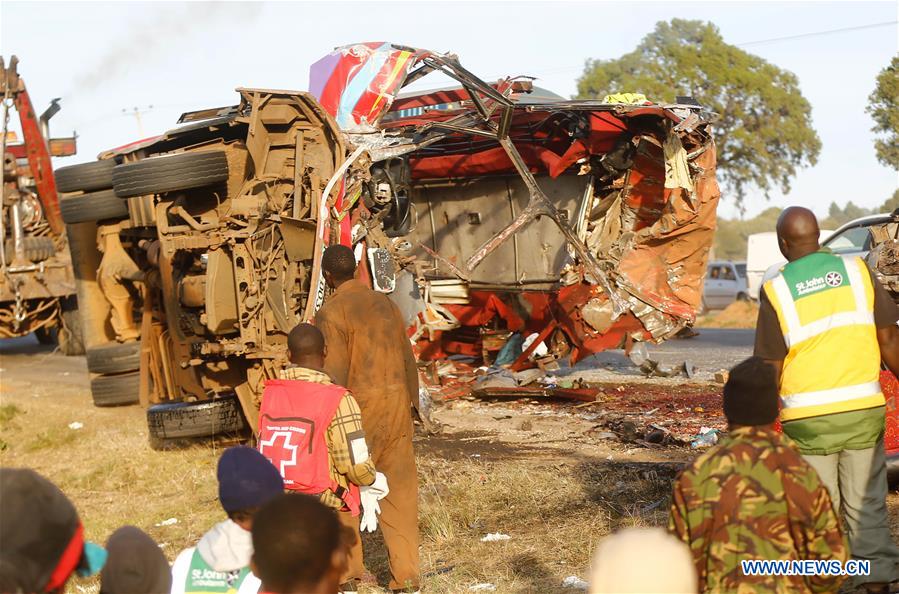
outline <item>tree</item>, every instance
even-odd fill
[[[578,84],[578,98],[601,98],[608,94],[622,92],[641,92],[655,102],[674,102],[677,96],[691,96],[721,116],[714,128],[717,147],[720,178],[734,194],[740,205],[749,186],[754,185],[767,195],[775,184],[787,193],[797,167],[815,164],[822,144],[811,124],[811,107],[799,91],[798,80],[795,75],[725,42],[715,26],[706,22],[675,19],[669,23],[660,21],[633,51],[613,60],[588,60]]]
[[[893,194],[891,198],[887,199],[877,212],[882,212],[891,213],[899,208],[899,188]]]
[[[886,136],[875,140],[875,149],[878,161],[887,166],[899,170],[899,55],[893,57],[890,64],[881,71],[876,80],[876,86],[869,98],[869,104],[866,110],[871,116],[875,123],[872,131]]]

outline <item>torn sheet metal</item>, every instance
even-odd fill
[[[435,358],[451,352],[478,353],[479,345],[465,343],[480,328],[539,333],[547,328],[558,353],[578,359],[603,349],[620,347],[630,340],[663,341],[693,322],[700,304],[704,272],[712,243],[719,192],[715,176],[715,149],[710,127],[715,116],[696,104],[660,105],[643,100],[631,102],[568,101],[533,87],[531,79],[503,79],[489,84],[466,70],[455,56],[386,43],[363,43],[339,48],[311,67],[312,91],[346,134],[347,141],[370,151],[372,181],[364,189],[356,219],[380,228],[392,242],[369,237],[369,246],[390,249],[397,266],[414,274],[420,286],[449,281],[466,286],[466,301],[442,304],[423,289],[424,302],[450,310],[458,325],[435,331],[420,319],[416,336],[429,344],[422,351]],[[436,70],[456,80],[460,86],[419,93],[402,93],[405,86]]]

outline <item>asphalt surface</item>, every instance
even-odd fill
[[[63,355],[52,346],[39,344],[33,334],[25,337],[10,339],[0,339],[0,385],[5,381],[62,384],[87,388],[89,381],[85,358],[81,356],[68,357]]]
[[[647,345],[647,350],[650,358],[660,363],[662,368],[676,368],[686,361],[692,364],[696,371],[694,378],[701,381],[711,380],[717,370],[729,368],[741,360],[751,355],[754,336],[754,330],[730,329],[699,329],[700,335],[689,339],[674,339],[658,345]],[[0,383],[2,379],[87,386],[88,378],[84,357],[66,357],[48,346],[40,345],[33,336],[20,338],[0,340]],[[574,375],[589,380],[640,380],[646,376],[621,350],[611,350],[585,359],[572,368],[564,367],[556,373],[563,376]],[[686,379],[682,374],[669,378],[652,378],[651,381],[672,382],[681,382]]]
[[[711,381],[717,371],[730,368],[740,361],[752,355],[754,340],[754,329],[714,329],[704,328],[697,330],[700,335],[686,339],[673,339],[660,344],[646,344],[648,358],[659,363],[659,368],[665,371],[676,371],[686,362],[694,368],[693,378],[688,378],[682,372],[667,378],[655,377],[651,380],[666,383],[676,383],[691,379],[702,381]],[[639,346],[636,346],[629,360],[622,350],[610,350],[585,359],[572,368],[563,368],[557,374],[565,376],[578,376],[590,381],[643,379],[646,375],[633,360],[639,361]]]

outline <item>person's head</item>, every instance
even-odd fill
[[[599,544],[594,552],[589,589],[590,594],[617,594],[651,592],[660,594],[698,592],[698,580],[691,552],[684,543],[660,528],[627,528],[606,537]]]
[[[0,558],[0,592],[25,592],[29,593],[62,592],[70,576],[76,572],[80,575],[92,575],[99,571],[107,556],[101,547],[84,541],[84,529],[73,504],[54,484],[30,469],[0,468],[0,544],[2,551]]]
[[[788,207],[780,214],[776,226],[779,248],[784,257],[791,262],[819,250],[819,239],[820,233],[817,219],[812,211],[803,207]]]
[[[316,327],[307,323],[301,323],[292,329],[288,336],[288,347],[289,359],[291,363],[304,367],[316,369],[323,369],[324,361],[326,354],[326,348],[322,332]]]
[[[312,594],[337,591],[341,576],[347,569],[347,553],[346,542],[341,530],[341,525],[334,511],[322,504],[317,498],[300,494],[283,494],[271,501],[257,513],[252,530],[253,554],[251,565],[253,573],[261,580],[263,590],[275,594]]]
[[[152,538],[135,526],[124,526],[115,531],[109,538],[106,544],[108,559],[101,572],[100,594],[166,594],[170,592],[172,583],[171,571],[165,556]]]
[[[327,247],[322,258],[322,268],[325,279],[329,287],[335,288],[345,282],[354,278],[356,267],[356,263],[355,256],[351,248],[338,244]]]
[[[738,364],[730,370],[728,379],[723,390],[723,409],[730,426],[767,426],[774,423],[779,413],[779,400],[775,368],[759,357],[751,357]]]
[[[230,519],[246,530],[251,530],[254,516],[258,509],[284,491],[283,479],[278,469],[274,467],[268,459],[255,449],[245,446],[237,446],[225,450],[218,463],[217,475],[219,486],[219,501]]]

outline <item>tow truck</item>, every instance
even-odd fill
[[[76,290],[65,225],[61,216],[56,184],[50,156],[72,156],[76,151],[75,137],[49,139],[49,120],[60,110],[59,99],[54,99],[47,110],[37,117],[24,81],[17,72],[18,59],[13,55],[8,67],[0,57],[0,92],[3,96],[0,154],[3,158],[2,179],[2,208],[0,212],[0,338],[20,337],[33,333],[42,344],[59,344],[59,348],[66,356],[83,354],[82,335],[75,296]],[[8,128],[11,108],[18,113],[23,138],[20,143]]]

